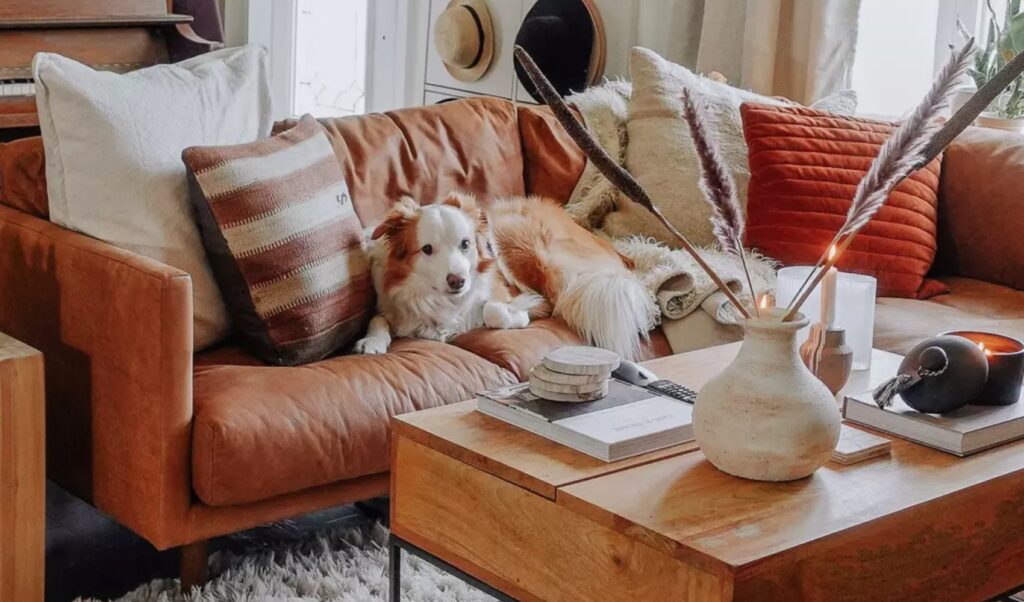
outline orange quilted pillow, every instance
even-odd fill
[[[894,125],[886,122],[841,116],[799,106],[778,106],[747,103],[740,108],[748,148],[751,176],[748,189],[747,245],[786,265],[811,265],[817,260],[844,221],[855,190]],[[923,298],[945,291],[940,283],[925,279],[935,257],[937,245],[937,192],[941,162],[937,159],[899,185],[875,217],[859,234],[837,264],[840,270],[871,275],[877,277],[879,296]]]

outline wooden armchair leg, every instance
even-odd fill
[[[200,587],[208,581],[209,574],[208,563],[208,540],[202,540],[180,547],[180,569],[181,589],[182,593],[187,593],[194,587]]]

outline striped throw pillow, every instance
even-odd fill
[[[255,354],[273,365],[295,365],[318,360],[347,345],[364,332],[374,306],[374,295],[368,261],[361,248],[362,231],[341,168],[328,138],[314,118],[306,115],[295,127],[271,138],[243,145],[220,147],[191,147],[184,151],[197,219],[211,264],[236,329]]]

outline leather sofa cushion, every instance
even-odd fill
[[[40,135],[0,144],[0,203],[39,218],[48,219],[49,213],[45,174],[45,163],[43,142]]]
[[[389,418],[394,415],[469,399],[479,390],[517,382],[513,374],[461,348],[436,342],[409,339],[396,341],[390,353],[378,356],[341,356],[298,367],[273,367],[258,365],[237,349],[219,349],[198,355],[194,374],[193,489],[204,503],[217,506],[252,502],[316,486],[386,471],[389,466]]]
[[[1024,241],[1019,234],[1024,220],[1024,204],[1020,193],[1024,190],[1024,140],[1018,133],[982,128],[968,128],[944,152],[939,201],[939,241],[935,273],[979,279],[1024,290]]]
[[[559,346],[584,344],[579,337],[563,320],[556,318],[535,320],[527,329],[500,330],[478,329],[461,335],[452,341],[452,344],[467,350],[489,361],[514,374],[519,381],[525,381],[529,376],[530,370],[540,362],[548,351]],[[643,343],[640,359],[648,359],[670,355],[672,351],[664,334],[659,327],[650,333],[650,341]]]
[[[937,296],[927,301],[891,298],[879,298],[876,307],[875,332],[874,341],[877,348],[897,353],[904,354],[925,338],[950,330],[976,330],[999,333],[1024,340],[1024,292],[984,281],[955,277],[939,278],[951,290],[950,294]]]
[[[563,204],[568,201],[586,165],[586,157],[561,126],[547,107],[538,107],[523,105],[518,108],[519,127],[523,150],[524,168],[524,180],[527,193],[553,199]]]
[[[356,210],[364,226],[371,227],[381,221],[388,209],[404,195],[409,195],[422,204],[431,204],[455,190],[470,192],[485,200],[524,194],[523,161],[515,106],[507,100],[488,98],[474,98],[453,102],[349,118],[328,118],[320,119],[342,164]],[[275,125],[275,133],[295,126],[296,120],[288,120]]]
[[[534,321],[528,328],[504,330],[478,329],[463,334],[453,339],[452,344],[471,352],[491,362],[512,373],[521,382],[527,379],[532,368],[539,363],[548,351],[558,346],[582,344],[580,337],[561,319],[548,318]]]

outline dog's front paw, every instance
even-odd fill
[[[381,337],[366,337],[356,342],[353,348],[353,352],[357,354],[364,354],[373,355],[386,353],[389,347],[390,341]]]
[[[529,315],[527,311],[523,310],[518,310],[507,304],[496,302],[489,302],[484,306],[483,315],[483,320],[486,327],[493,329],[508,329],[525,328],[529,323]]]

